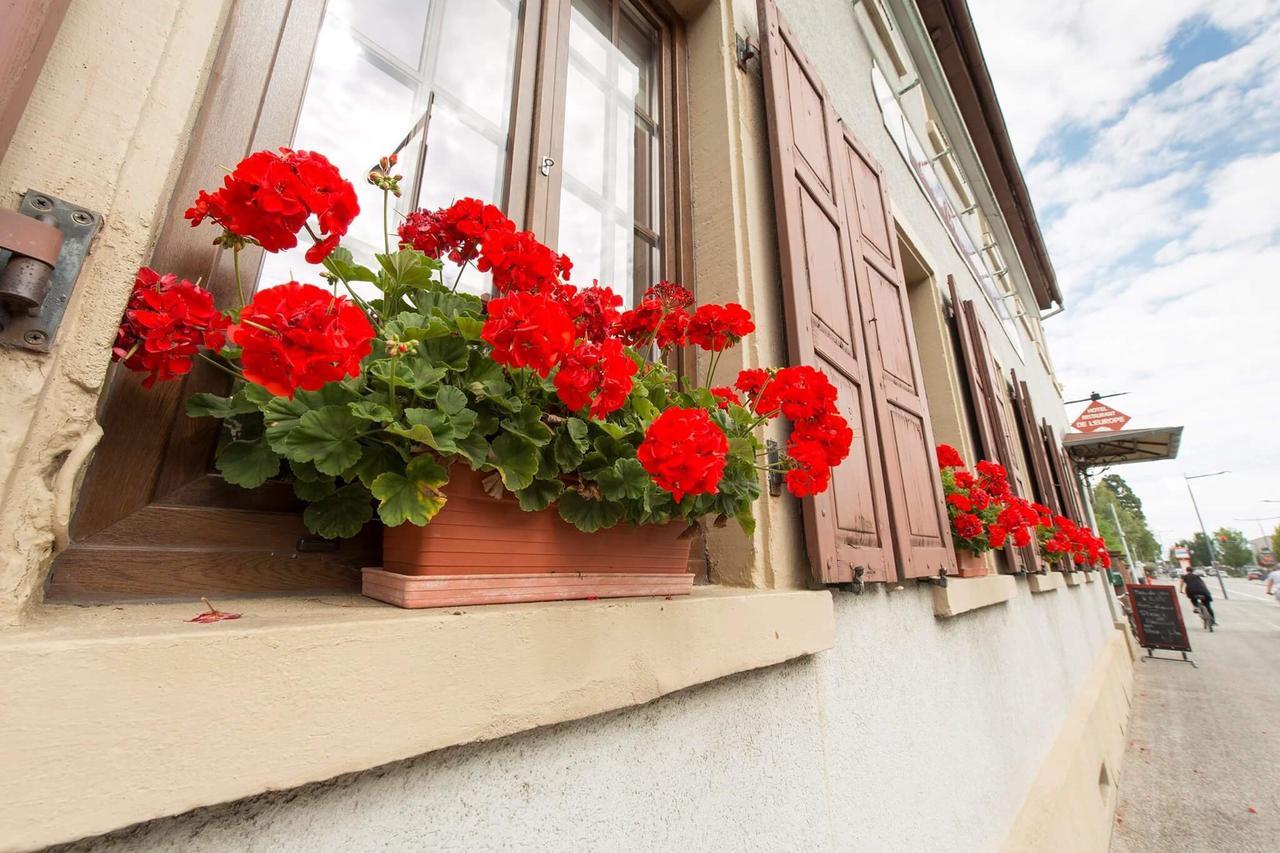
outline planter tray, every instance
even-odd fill
[[[690,594],[694,579],[694,574],[648,573],[570,573],[411,575],[390,572],[377,568],[364,568],[363,573],[363,595],[403,608],[418,608],[640,596],[665,596]]]

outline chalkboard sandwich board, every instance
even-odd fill
[[[1183,620],[1176,589],[1170,585],[1148,585],[1126,584],[1126,588],[1134,615],[1139,644],[1144,648],[1187,652],[1191,651],[1189,637]]]

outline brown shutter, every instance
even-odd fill
[[[975,349],[975,339],[968,309],[971,303],[959,299],[954,277],[948,274],[947,282],[957,333],[959,354],[971,401],[979,439],[979,453],[985,458],[995,457],[996,453],[996,442],[987,389],[983,386],[982,375],[986,372]]]
[[[1,0],[0,5],[0,159],[4,156],[71,0]]]
[[[1038,427],[1026,383],[1018,380],[1016,373],[1013,373],[1013,383],[1016,395],[1015,407],[1026,453],[1032,470],[1035,494],[1035,499],[1055,512],[1059,512],[1053,479],[1044,449],[1043,437]]]
[[[1044,421],[1042,425],[1046,438],[1046,444],[1050,453],[1064,514],[1078,524],[1086,524],[1074,477],[1064,451],[1053,428],[1048,422]]]
[[[908,579],[956,572],[956,564],[935,456],[933,438],[898,243],[882,170],[846,127],[843,132],[846,199],[845,209],[859,239],[849,241],[858,277],[858,290],[867,327],[866,341],[875,407],[900,576]]]
[[[780,22],[773,1],[759,2],[765,85],[790,363],[809,363],[823,370],[839,390],[842,411],[855,432],[855,444],[847,460],[834,470],[831,490],[803,501],[806,543],[815,578],[825,584],[851,581],[860,566],[865,580],[893,580],[888,509],[857,281],[848,247],[858,239],[849,234],[841,185],[839,129],[826,92],[810,63],[795,47],[791,34]]]

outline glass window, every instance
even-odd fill
[[[565,85],[564,132],[557,249],[574,260],[574,281],[585,285],[595,279],[616,289],[630,306],[661,270],[660,121],[657,92],[659,33],[627,4],[602,0],[572,0]]]
[[[417,206],[440,207],[467,195],[502,205],[508,176],[508,142],[521,3],[517,0],[393,0],[330,0],[326,9],[292,146],[325,153],[356,188],[362,212],[344,243],[363,263],[372,263],[372,254],[383,250],[381,217],[382,193],[364,179],[379,157],[399,149],[398,172],[405,176],[405,193],[391,215],[390,230],[394,232],[400,215]],[[319,278],[303,258],[305,244],[290,252],[266,255],[259,281],[264,286],[299,277]],[[470,289],[484,288],[483,278],[473,273],[463,280]]]

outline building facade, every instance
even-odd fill
[[[1063,305],[963,0],[388,0],[375,4],[313,0],[79,0],[16,5],[31,39],[0,48],[15,81],[0,107],[0,187],[10,208],[31,188],[101,215],[103,223],[48,352],[1,349],[0,671],[7,694],[0,713],[0,850],[78,841],[84,849],[546,849],[1089,850],[1107,846],[1132,689],[1130,648],[1110,615],[1106,584],[1020,551],[988,561],[986,576],[960,578],[937,488],[933,443],[1005,463],[1017,491],[1083,520],[1085,509],[1060,440],[1067,423],[1041,323]],[[705,582],[691,596],[402,612],[347,594],[377,535],[332,549],[307,539],[292,509],[243,495],[209,473],[214,436],[181,416],[181,388],[148,393],[110,367],[110,346],[137,267],[145,262],[228,291],[230,263],[180,218],[196,191],[250,151],[287,144],[326,152],[350,176],[398,145],[411,187],[405,210],[470,195],[491,199],[575,260],[575,279],[613,282],[630,298],[658,277],[690,283],[701,300],[741,302],[759,328],[718,370],[805,360],[833,377],[858,440],[824,499],[761,498],[756,533],[711,529],[698,549]],[[242,620],[204,627],[185,623],[201,594],[235,601]],[[276,281],[304,266],[299,256],[255,258],[259,280]]]

